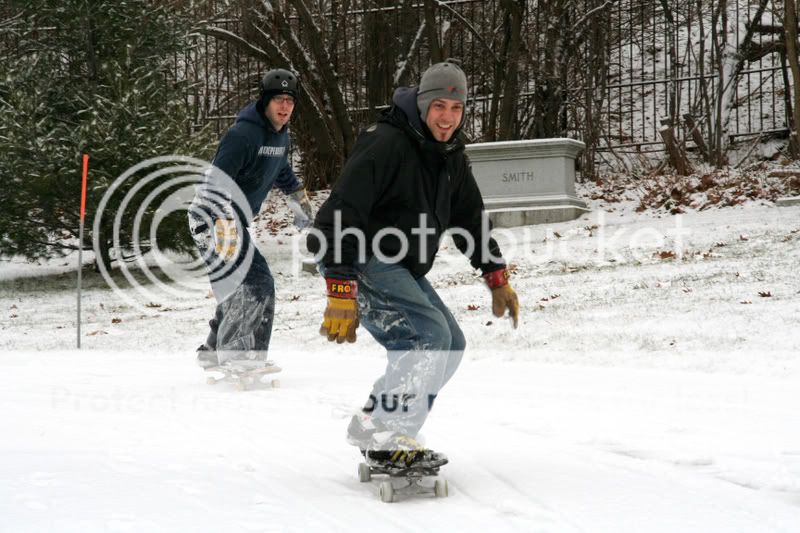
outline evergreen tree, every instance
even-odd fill
[[[178,61],[190,44],[189,17],[181,11],[183,3],[146,0],[30,0],[11,4],[20,15],[9,28],[14,37],[6,41],[0,76],[0,255],[21,255],[29,258],[50,257],[78,247],[81,154],[90,153],[90,174],[86,223],[87,233],[91,232],[94,209],[115,179],[132,166],[148,158],[176,154],[208,159],[214,137],[208,130],[192,132],[185,82],[176,79],[175,71],[183,66]],[[186,250],[191,248],[184,213],[174,213],[158,224],[157,240],[159,249]],[[126,191],[136,184],[131,178],[111,200],[100,237],[106,251],[112,239],[110,223]],[[133,211],[130,207],[125,211],[120,238],[123,246],[130,246]],[[151,202],[143,220],[145,236],[159,201]],[[156,180],[137,193],[134,206],[159,184]],[[90,247],[92,235],[87,236],[83,246]]]

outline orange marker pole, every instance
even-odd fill
[[[81,201],[80,212],[79,231],[78,260],[77,315],[77,348],[81,349],[81,296],[82,274],[82,261],[83,239],[86,197],[89,154],[83,154],[82,186],[81,191]]]

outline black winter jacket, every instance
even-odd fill
[[[355,236],[346,234],[341,243],[341,261],[335,261],[334,228],[336,210],[341,211],[341,228],[359,228],[366,236],[366,260],[373,256],[373,240],[380,230],[395,228],[407,236],[409,247],[401,262],[416,277],[424,276],[431,268],[444,231],[450,228],[464,228],[475,244],[470,260],[473,267],[487,273],[504,266],[497,244],[482,227],[483,201],[465,153],[463,137],[459,131],[446,143],[434,141],[418,115],[416,103],[417,88],[400,88],[395,91],[392,107],[384,111],[378,122],[362,131],[329,198],[320,209],[315,220],[315,226],[327,239],[327,250],[323,258],[326,276],[342,279],[356,279],[354,266],[359,258],[359,245]],[[388,233],[380,239],[379,249],[386,256],[393,257],[402,251],[400,239]],[[312,231],[308,239],[308,249],[315,254],[320,250],[320,243]],[[432,229],[426,234],[412,233],[412,229],[420,227],[420,215],[425,216],[426,226]],[[463,237],[453,234],[454,242],[463,253],[467,250],[467,243]],[[494,259],[481,252],[482,247],[487,247]]]

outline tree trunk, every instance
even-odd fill
[[[692,115],[687,113],[683,115],[684,122],[689,129],[692,138],[704,161],[708,161],[708,151],[703,136],[699,129],[699,126]]]
[[[94,271],[99,272],[101,271],[100,267],[101,263],[107,272],[111,272],[111,263],[110,252],[112,242],[106,239],[102,228],[100,236],[94,236],[94,239],[97,243],[97,247],[94,265]]]
[[[331,107],[334,122],[342,139],[344,156],[349,154],[355,141],[354,128],[349,115],[339,83],[338,77],[333,68],[331,58],[326,49],[327,44],[320,34],[312,16],[304,0],[289,0],[297,11],[304,30],[312,35],[308,40],[314,55],[315,66],[318,71]]]
[[[784,31],[787,57],[792,74],[793,82],[793,122],[790,137],[790,144],[794,157],[800,157],[800,137],[798,137],[798,129],[800,129],[800,65],[798,61],[798,48],[797,41],[798,33],[797,24],[798,26],[796,5],[794,0],[784,0],[785,9],[784,22]]]
[[[730,81],[726,78],[725,63],[728,53],[727,18],[727,0],[721,0],[718,6],[716,22],[721,18],[719,25],[712,24],[712,41],[717,54],[717,83],[715,95],[711,152],[711,163],[717,166],[724,166],[725,151],[724,134],[723,130],[726,111],[723,107],[726,99],[725,94],[726,86]]]
[[[426,25],[426,29],[430,50],[430,55],[431,63],[438,63],[444,60],[438,36],[438,26],[436,22],[436,5],[434,0],[424,0],[424,14]]]
[[[535,91],[537,120],[535,130],[535,137],[540,138],[556,137],[560,135],[559,119],[563,105],[562,68],[566,56],[564,48],[564,33],[566,13],[568,5],[560,1],[556,1],[549,4],[543,16],[546,26],[544,30],[544,62],[539,67],[539,78],[537,82]]]
[[[500,56],[492,63],[493,71],[491,78],[491,98],[489,104],[489,113],[483,134],[485,142],[492,142],[496,141],[498,132],[497,125],[500,101],[500,96],[503,89],[503,73],[505,70],[505,62],[506,56],[502,49]],[[490,26],[495,28],[497,21],[497,11],[493,11],[494,18]],[[507,33],[502,42],[501,47],[505,48],[507,41]],[[496,46],[493,41],[492,47]]]
[[[692,174],[694,170],[681,147],[675,137],[673,128],[671,122],[667,119],[662,122],[662,126],[658,131],[664,141],[671,165],[675,168],[677,173],[684,176]]]
[[[515,135],[515,123],[517,104],[519,93],[519,61],[521,42],[521,30],[525,4],[525,0],[506,0],[502,3],[507,11],[505,30],[509,36],[508,45],[504,51],[506,68],[504,89],[500,108],[498,134],[498,140],[512,140]]]
[[[378,106],[386,104],[391,95],[392,89],[392,78],[394,71],[394,56],[393,36],[395,32],[389,22],[389,18],[380,13],[370,12],[364,14],[364,47],[366,58],[366,85],[367,107],[373,109]],[[361,123],[372,121],[371,117]],[[371,116],[373,112],[367,112]]]

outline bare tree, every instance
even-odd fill
[[[753,50],[757,47],[754,43],[755,30],[760,24],[761,18],[769,0],[759,0],[759,4],[752,19],[746,24],[747,30],[741,41],[733,44],[729,39],[737,33],[730,27],[728,14],[729,8],[727,0],[721,0],[712,14],[710,30],[712,48],[711,53],[711,61],[716,72],[715,86],[713,90],[709,90],[704,71],[700,71],[703,102],[704,101],[709,158],[712,163],[719,166],[727,164],[727,152],[729,139],[728,130],[735,93],[742,72],[747,63],[753,61],[755,56]],[[701,24],[701,40],[700,64],[704,66],[706,59],[704,55],[704,26]],[[701,23],[705,12],[702,0],[698,0],[696,5]]]
[[[587,143],[583,170],[591,176],[597,147],[605,149],[643,137],[651,110],[662,112],[676,126],[685,113],[684,124],[695,123],[682,137],[675,132],[674,139],[684,145],[688,138],[707,146],[715,164],[724,164],[738,106],[747,105],[741,82],[751,64],[774,52],[786,56],[787,109],[790,115],[800,106],[792,105],[790,80],[789,63],[798,53],[789,53],[780,14],[764,24],[761,19],[769,0],[751,0],[745,9],[749,19],[745,25],[741,0],[641,0],[620,4],[619,0],[502,0],[479,2],[452,2],[440,0],[226,0],[226,20],[237,19],[236,7],[241,9],[241,23],[232,31],[208,22],[204,31],[271,66],[288,66],[301,74],[307,94],[299,108],[293,129],[309,182],[322,186],[332,183],[355,138],[355,128],[374,120],[376,111],[387,103],[394,87],[415,83],[426,66],[456,53],[469,77],[475,110],[465,129],[477,140],[578,136]],[[226,78],[210,76],[208,92],[220,93],[218,107],[236,94],[222,90]],[[638,48],[647,67],[630,72]],[[610,106],[611,90],[619,95]]]
[[[500,108],[497,140],[512,140],[516,135],[515,124],[517,116],[516,111],[519,92],[519,68],[521,60],[521,41],[522,23],[526,5],[525,0],[504,0],[502,4],[505,11],[504,24],[504,32],[507,37],[504,40],[501,56],[501,68],[497,70],[505,75],[497,77],[504,79],[503,90],[503,95]]]
[[[793,81],[793,96],[794,94],[791,135],[791,141],[790,145],[794,156],[796,157],[800,156],[800,138],[798,135],[798,129],[800,129],[800,65],[798,62],[798,43],[797,45],[798,34],[797,7],[794,0],[784,0],[784,28],[786,55],[791,69]]]
[[[436,12],[437,0],[424,0],[424,8],[425,26],[428,39],[431,63],[437,63],[443,61],[444,57],[439,40],[438,31],[438,26],[436,22]]]
[[[206,22],[197,31],[235,45],[244,53],[249,54],[271,67],[286,67],[300,73],[304,95],[304,99],[295,116],[294,139],[302,154],[304,180],[309,187],[314,189],[328,185],[334,181],[354,142],[355,137],[354,126],[349,115],[337,73],[328,51],[331,47],[330,36],[326,37],[315,21],[323,13],[312,13],[308,0],[287,0],[283,2],[258,2],[242,0],[240,4],[245,37],[216,26],[213,22]],[[294,25],[289,17],[290,12],[295,18]]]

